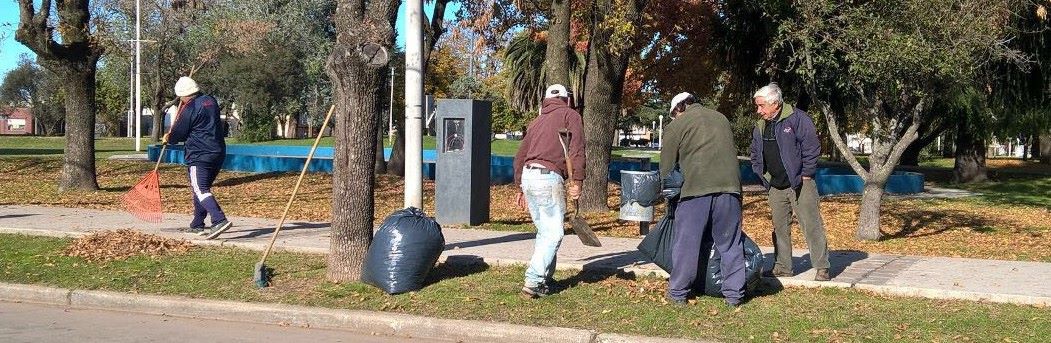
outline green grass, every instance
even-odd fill
[[[0,136],[0,157],[58,157],[63,155],[66,142],[65,137],[38,137],[16,136]],[[95,142],[96,158],[106,158],[113,155],[135,153],[134,138],[97,138]],[[142,139],[143,151],[149,143],[148,139]]]
[[[94,263],[60,254],[70,240],[16,235],[0,235],[0,281],[14,283],[37,284],[80,289],[91,289],[254,302],[270,302],[324,307],[397,312],[445,318],[497,321],[531,325],[572,327],[627,334],[719,340],[727,342],[780,341],[913,341],[1042,342],[1051,340],[1051,313],[1045,309],[1013,305],[887,297],[843,289],[770,289],[749,301],[739,313],[725,310],[720,299],[704,297],[684,309],[661,304],[664,280],[628,275],[583,274],[562,271],[555,276],[563,285],[573,286],[554,296],[538,300],[522,300],[517,295],[524,269],[511,267],[490,267],[479,263],[472,267],[440,265],[432,272],[428,287],[416,292],[391,297],[362,283],[334,284],[323,281],[325,258],[315,255],[276,253],[267,264],[276,269],[275,286],[259,291],[251,283],[252,267],[259,253],[227,248],[197,247],[183,255],[152,258],[138,257],[105,263]]]
[[[1024,205],[1042,207],[1051,210],[1051,176],[1042,178],[1025,178],[1009,179],[1002,181],[990,181],[968,184],[947,184],[946,187],[958,188],[980,193],[979,200],[992,205]]]

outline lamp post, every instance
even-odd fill
[[[405,115],[405,175],[404,208],[413,207],[422,209],[422,136],[423,96],[423,58],[422,54],[423,34],[422,24],[423,16],[423,0],[409,0],[406,7],[408,22],[408,29],[406,35],[406,47],[405,54],[406,60],[405,93],[406,110]]]

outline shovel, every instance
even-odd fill
[[[334,105],[332,105],[329,110],[310,150],[301,172],[293,189],[290,197],[287,203],[278,225],[275,230],[267,248],[262,256],[260,261],[256,263],[253,275],[253,280],[258,288],[264,288],[270,285],[271,276],[270,269],[264,264],[273,247],[279,233],[282,228],[288,213],[306,172],[312,159],[321,138],[334,111]]]
[[[595,247],[601,247],[601,243],[597,236],[587,223],[579,214],[577,199],[572,199],[573,213],[569,219],[570,225],[575,233],[584,245]],[[570,139],[570,131],[564,128],[559,130],[559,139],[562,146],[567,166],[568,181],[573,183],[573,168],[572,161],[569,155],[567,146]]]

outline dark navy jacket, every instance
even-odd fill
[[[798,189],[802,183],[802,177],[814,177],[817,167],[817,161],[821,151],[820,144],[814,123],[807,113],[788,104],[784,104],[781,113],[775,120],[774,127],[775,131],[774,136],[777,143],[782,161],[793,189]],[[760,178],[764,186],[769,189],[769,177],[766,172],[763,160],[763,131],[766,125],[766,120],[760,119],[753,130],[750,156],[752,169]]]
[[[202,94],[195,97],[182,107],[169,136],[169,143],[173,144],[185,141],[185,156],[186,164],[191,166],[214,167],[221,167],[225,157],[226,147],[224,139],[226,134],[224,126],[220,118],[220,110],[215,98]]]

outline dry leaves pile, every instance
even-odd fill
[[[185,240],[172,239],[144,233],[129,229],[120,229],[115,231],[108,231],[95,232],[74,240],[62,253],[67,256],[80,257],[90,261],[101,262],[125,259],[132,256],[139,255],[154,257],[172,254],[185,253],[191,248],[192,244]]]
[[[854,238],[860,202],[857,196],[822,199],[821,207],[830,249],[901,254],[1017,260],[1051,261],[1051,213],[1045,208],[1006,204],[992,206],[963,200],[913,200],[885,199],[882,210],[882,225],[886,239],[879,242],[862,242]],[[151,168],[149,164],[129,162],[98,161],[99,181],[102,191],[86,193],[58,193],[54,183],[62,162],[56,159],[2,159],[0,163],[0,179],[6,186],[0,189],[0,204],[39,205],[121,210],[119,197]],[[298,174],[253,174],[222,172],[213,189],[228,215],[271,218],[279,216]],[[290,214],[292,220],[329,221],[331,207],[331,175],[311,173],[306,175]],[[512,185],[498,185],[491,188],[490,222],[484,229],[532,230],[528,213],[515,205],[514,198],[518,188]],[[584,214],[587,221],[599,235],[621,237],[638,237],[639,223],[618,220],[619,187],[611,183],[607,204],[611,211]],[[162,201],[167,213],[191,213],[185,166],[166,165],[161,168]],[[744,198],[744,230],[760,245],[771,246],[771,222],[765,194],[747,194]],[[382,219],[402,206],[403,188],[400,178],[380,174],[376,179],[374,220],[377,226]],[[427,181],[424,186],[424,211],[434,214],[434,183]],[[793,239],[797,248],[805,249],[803,237],[796,224]],[[657,205],[655,220],[663,215],[665,205]]]

